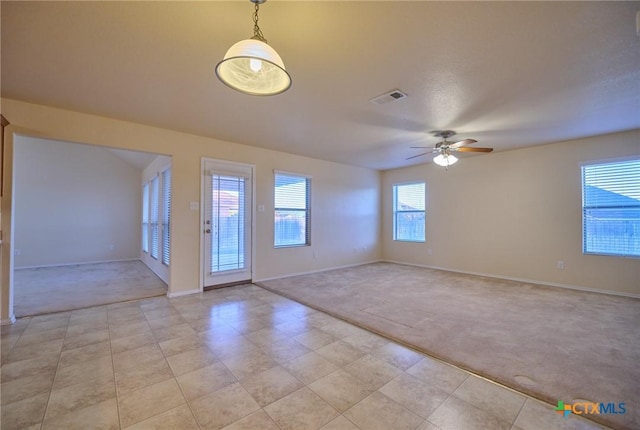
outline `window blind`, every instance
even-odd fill
[[[310,245],[310,225],[311,221],[310,206],[310,195],[311,179],[307,177],[282,173],[275,173],[275,181],[274,204],[275,209],[274,240],[275,247],[298,246]]]
[[[162,263],[168,266],[170,262],[170,225],[171,203],[171,170],[167,169],[162,172],[162,186],[163,190],[162,197]]]
[[[147,182],[143,184],[143,191],[142,214],[142,251],[148,253],[149,251],[149,194],[149,185]]]
[[[640,257],[640,159],[587,165],[582,167],[583,196],[583,253],[623,256],[630,257]]]
[[[393,185],[394,205],[394,240],[401,241],[425,242],[425,182],[420,183],[402,184]]]
[[[153,258],[158,259],[159,247],[159,214],[158,216],[159,208],[159,176],[155,176],[151,182],[151,194],[150,215],[151,245],[150,254]]]

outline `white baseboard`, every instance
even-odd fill
[[[634,298],[640,298],[640,294],[629,293],[598,289],[565,284],[555,283],[537,280],[533,280],[524,278],[511,277],[470,271],[466,271],[436,266],[417,264],[391,260],[379,260],[383,262],[398,264],[444,271],[480,276],[513,281],[540,285],[588,292]]]
[[[9,325],[14,324],[16,321],[15,315],[13,315],[9,318],[0,320],[0,326]]]
[[[384,260],[372,260],[368,261],[345,265],[331,267],[314,270],[302,272],[289,273],[284,275],[267,278],[257,279],[252,280],[253,283],[285,278],[295,276],[310,274],[328,271],[333,270],[346,268],[359,266],[378,262],[382,262]]]
[[[32,266],[25,266],[15,267],[14,265],[14,270],[39,269],[40,268],[65,267],[83,265],[97,264],[106,263],[125,262],[138,261],[142,260],[139,258],[133,258],[129,259],[125,259],[105,260],[71,263],[55,264]]]
[[[192,290],[182,291],[170,293],[167,293],[167,297],[170,298],[174,298],[189,295],[200,293],[202,291],[199,289],[194,289]]]

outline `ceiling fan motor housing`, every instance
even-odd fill
[[[455,131],[451,130],[440,130],[432,132],[436,137],[442,137],[444,141],[445,140],[457,134]]]

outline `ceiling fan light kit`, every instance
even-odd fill
[[[231,46],[224,56],[223,60],[218,63],[215,70],[216,76],[226,85],[245,94],[266,96],[279,94],[290,88],[292,81],[279,54],[272,47],[268,45],[258,25],[258,17],[259,5],[267,0],[248,0],[256,5],[253,16],[254,26],[254,34],[252,38],[240,41]]]
[[[443,153],[436,155],[433,159],[433,161],[438,165],[447,168],[451,165],[455,164],[458,160],[458,158],[453,155],[444,153],[443,155]]]
[[[457,133],[451,130],[433,131],[434,136],[442,138],[442,142],[437,143],[435,147],[410,147],[416,149],[428,149],[432,150],[406,158],[408,159],[414,158],[433,153],[437,154],[433,159],[434,163],[447,169],[458,161],[458,158],[454,156],[451,152],[492,152],[494,148],[486,148],[470,147],[462,146],[476,143],[477,141],[473,139],[466,139],[456,142],[451,142],[447,140],[449,137],[453,136]]]

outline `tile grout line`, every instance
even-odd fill
[[[224,360],[218,356],[208,343],[205,343],[207,347],[216,357],[224,367],[236,380],[239,385],[253,398],[241,381],[231,370],[224,362]],[[229,325],[232,329],[237,332],[239,336],[240,336],[247,341],[257,348],[261,353],[265,353],[260,346],[257,345],[245,336],[245,334],[240,332],[233,326],[230,323]],[[260,405],[256,402],[259,406],[259,410],[264,412],[269,418],[278,428],[282,429],[268,413],[265,408]],[[228,424],[226,427],[233,424],[238,421],[243,419],[256,412],[255,411],[237,420],[233,423]],[[242,354],[241,352],[230,356],[226,359]],[[224,315],[219,317],[226,321]],[[280,364],[276,362],[277,365],[280,366]]]
[[[111,361],[112,362],[113,380],[116,399],[116,409],[118,420],[118,428],[122,430],[122,423],[120,413],[120,405],[118,391],[117,387],[115,366],[113,358],[113,352],[111,340],[111,331],[110,320],[109,305],[105,305],[105,309],[107,322],[107,327],[109,339],[109,349]]]
[[[9,350],[7,353],[7,359],[11,352],[15,347],[22,336],[26,330],[28,326],[31,322],[33,318],[31,317],[24,317],[29,319],[29,321],[27,322],[25,327],[18,336],[18,338],[9,349]],[[11,327],[11,325],[8,325],[8,327]],[[6,363],[1,363],[4,364]]]
[[[526,403],[530,400],[527,398],[525,398],[525,400],[519,410],[515,418],[514,419],[512,424],[510,428],[512,430],[514,430],[517,421],[525,407]]]
[[[454,389],[451,392],[437,407],[435,407],[433,411],[425,418],[425,421],[429,421],[430,423],[429,418],[443,405],[452,397],[454,397],[454,393],[458,390],[463,383],[468,380],[471,375],[468,374],[466,378]],[[460,400],[466,403],[475,408],[477,408],[476,406],[469,403],[461,399],[458,400]],[[455,398],[458,399],[457,397]]]
[[[153,329],[149,326],[153,337],[161,352],[164,360],[171,372],[174,380],[179,389],[192,416],[195,422],[198,427],[198,429],[202,430],[202,427],[193,409],[191,404],[178,380],[171,367],[164,352],[160,346],[160,344],[154,334]],[[176,310],[180,316],[185,322],[190,327],[192,328],[187,322],[179,311],[172,305],[169,298],[168,300],[170,305],[172,309]],[[141,309],[143,313],[148,325],[149,323],[146,313]],[[168,411],[165,411],[153,416],[157,416]],[[176,409],[181,406],[177,406],[176,408],[168,409],[171,410]],[[149,417],[148,419],[153,417]]]
[[[47,412],[49,410],[49,406],[53,392],[53,388],[57,377],[62,353],[64,347],[64,343],[67,337],[71,315],[71,311],[68,311],[69,315],[65,329],[65,336],[63,337],[63,341],[58,355],[58,359],[56,364],[56,368],[52,382],[49,390],[49,394],[45,408],[42,416],[42,420],[40,424],[40,429],[42,430],[44,428],[44,424]],[[28,327],[33,321],[33,318],[31,320],[25,329],[25,332]]]
[[[268,405],[264,406],[264,407],[258,404],[259,409],[245,416],[240,418],[232,423],[228,423],[227,427],[261,410],[279,429],[283,429],[282,428],[265,409],[269,405],[276,402],[281,399],[278,399]],[[239,385],[251,396],[247,389],[241,380],[237,378],[224,362],[206,342],[205,343],[207,347],[217,358],[220,362],[231,375],[233,375]],[[238,335],[245,339],[257,348],[260,352],[264,354],[268,354],[262,347],[253,342],[249,339],[246,339],[246,333],[242,333],[238,331]],[[310,387],[294,375],[290,375],[295,379],[301,384],[303,388],[306,387],[317,395]],[[276,367],[282,367],[286,372],[287,370],[280,363],[274,360]],[[242,354],[241,352],[228,357],[229,358]],[[263,372],[259,372],[255,375],[269,371],[272,369],[268,369]],[[339,411],[335,410],[339,415],[343,415]],[[231,326],[234,330],[238,330],[235,327]],[[225,320],[224,316],[220,317]],[[265,304],[271,304],[269,303],[265,302]],[[252,331],[247,333],[253,333]],[[290,359],[285,361],[291,361]],[[201,396],[206,397],[207,395]],[[273,328],[277,331],[279,330]],[[245,380],[249,378],[247,377]],[[272,357],[269,358],[273,359]]]

